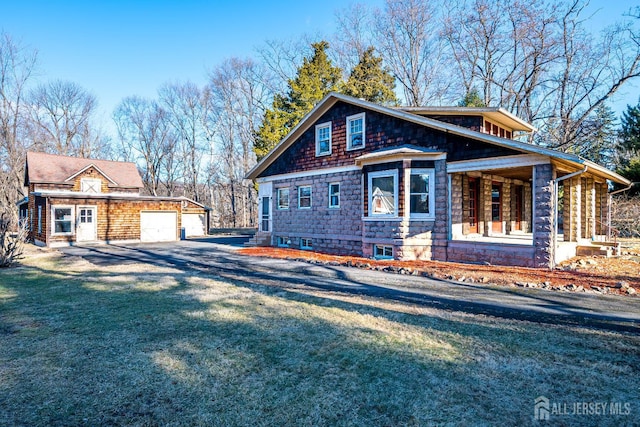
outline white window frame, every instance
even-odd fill
[[[435,219],[435,169],[431,168],[417,168],[415,169],[407,169],[408,178],[407,181],[407,186],[405,189],[405,212],[409,213],[410,218],[415,219]],[[428,195],[429,199],[429,213],[411,213],[411,175],[425,175],[426,173],[429,177]]]
[[[290,206],[290,191],[288,187],[282,187],[276,189],[276,197],[277,197],[276,201],[277,209],[280,210],[288,210]],[[280,204],[281,198],[281,192],[283,192],[286,191],[287,193],[286,202],[286,206]]]
[[[366,121],[365,112],[349,116],[346,119],[346,131],[347,147],[347,151],[355,150],[359,150],[365,148],[366,142]],[[362,144],[356,147],[352,146],[351,129],[351,122],[362,118]]]
[[[340,207],[340,183],[338,182],[330,182],[328,185],[328,207],[331,209],[339,209]],[[337,199],[338,203],[334,205],[333,203],[332,205],[332,186],[337,186]]]
[[[298,186],[297,191],[298,189],[298,209],[311,209],[312,207],[312,186],[310,185],[300,185],[302,186]],[[309,188],[309,204],[308,208],[307,206],[302,207],[300,203],[301,197],[301,190],[304,188]]]
[[[398,218],[398,200],[399,196],[398,175],[397,169],[390,169],[392,170],[387,170],[368,173],[368,187],[367,191],[368,203],[368,218]],[[393,177],[394,183],[394,210],[391,214],[373,213],[373,205],[372,182],[374,178],[379,178],[381,177]]]
[[[325,156],[331,155],[332,151],[332,129],[331,122],[327,122],[325,123],[319,124],[315,126],[315,131],[316,153],[316,157]],[[328,143],[328,151],[321,151],[320,146],[319,131],[324,129],[328,129],[328,136],[329,134]]]
[[[313,243],[311,238],[300,238],[300,249],[306,250],[310,250],[313,249]]]
[[[75,235],[75,206],[71,205],[51,205],[51,235],[56,236]],[[70,209],[71,213],[71,217],[70,222],[71,223],[70,232],[56,232],[55,223],[56,225],[55,210],[58,209]]]
[[[373,247],[373,254],[375,259],[393,259],[393,246],[391,245],[374,244]],[[392,254],[388,255],[385,254],[386,250],[386,249],[390,249]],[[382,249],[382,255],[378,255],[377,252],[378,248]]]
[[[97,194],[102,192],[101,186],[103,182],[99,179],[95,178],[81,178],[81,192],[86,193],[93,193]],[[93,189],[96,189],[96,191],[89,191],[86,189],[86,185],[87,186]]]

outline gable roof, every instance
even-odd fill
[[[108,179],[113,186],[131,188],[143,188],[143,183],[136,165],[131,162],[124,162],[81,158],[37,152],[27,152],[25,172],[25,185],[32,183],[66,183],[85,170],[92,166]]]
[[[630,181],[616,173],[578,156],[511,139],[507,139],[479,132],[473,130],[393,108],[386,107],[364,100],[332,92],[324,97],[271,151],[247,173],[246,179],[255,179],[263,172],[324,114],[339,101],[351,104],[356,106],[447,133],[469,138],[497,146],[519,151],[525,154],[538,154],[566,162],[577,167],[589,166],[591,171],[597,171],[602,176],[615,182],[628,185]]]

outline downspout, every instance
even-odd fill
[[[552,264],[551,268],[554,269],[556,265],[556,257],[558,246],[558,215],[559,211],[558,206],[558,194],[559,182],[568,179],[584,174],[588,171],[588,166],[585,166],[583,170],[577,171],[573,173],[554,179],[554,196],[556,199],[555,203],[554,226],[554,233],[553,237],[554,247],[554,252],[552,260]]]

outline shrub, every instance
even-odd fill
[[[22,257],[23,249],[23,244],[26,240],[27,234],[27,227],[26,222],[16,224],[11,220],[9,216],[3,213],[0,217],[0,268],[9,267]]]

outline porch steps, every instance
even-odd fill
[[[271,245],[271,233],[266,233],[258,232],[249,240],[243,244],[246,247],[262,247]]]
[[[599,241],[583,240],[577,245],[576,250],[576,256],[602,256],[607,257],[616,256],[620,255],[620,243],[615,242]]]

